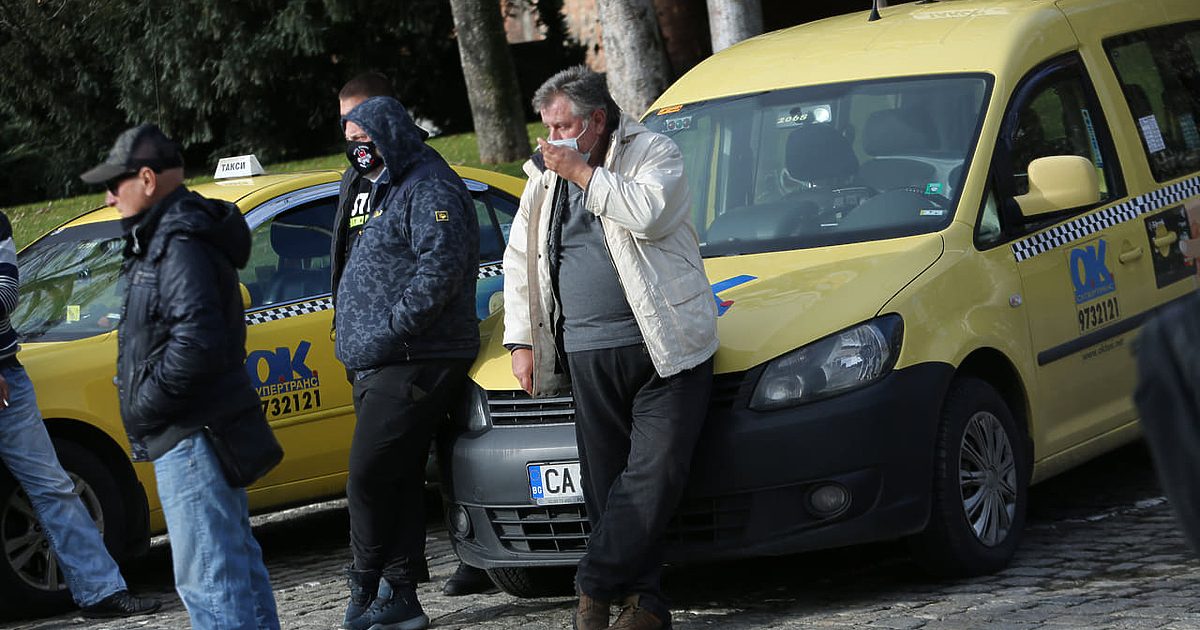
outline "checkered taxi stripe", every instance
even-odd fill
[[[332,300],[328,297],[306,302],[289,304],[278,307],[255,311],[246,315],[246,322],[248,326],[268,322],[293,316],[322,311],[332,308]],[[503,268],[500,262],[479,267],[478,276],[479,279],[503,275]]]
[[[1015,242],[1011,246],[1015,259],[1019,262],[1089,235],[1106,228],[1200,194],[1200,176],[1182,181],[1083,217]]]
[[[247,313],[246,318],[247,326],[264,323],[293,316],[317,312],[332,308],[332,300],[327,297],[320,299],[306,302],[289,304],[278,307]]]

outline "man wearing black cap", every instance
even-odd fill
[[[198,630],[233,628],[279,629],[273,593],[260,548],[250,530],[246,491],[228,484],[204,428],[231,423],[261,412],[260,402],[244,367],[246,330],[237,272],[248,261],[251,239],[248,227],[237,207],[190,192],[183,184],[183,164],[179,145],[167,139],[156,125],[140,125],[121,134],[104,162],[81,176],[86,183],[106,183],[106,204],[119,210],[126,239],[123,270],[126,292],[119,329],[117,375],[121,410],[134,461],[152,461],[171,544],[177,592],[189,612],[192,627]]]
[[[25,491],[38,522],[65,578],[73,599],[82,609],[83,616],[93,618],[130,616],[155,612],[162,603],[156,599],[141,599],[131,595],[116,563],[107,550],[100,533],[80,498],[74,492],[74,485],[60,464],[38,407],[33,386],[17,356],[19,349],[17,334],[8,318],[18,303],[18,270],[11,226],[6,216],[0,212],[0,459]]]

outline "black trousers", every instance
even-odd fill
[[[643,344],[616,348],[568,353],[575,405],[575,422],[586,506],[592,530],[585,555],[577,567],[576,585],[579,591],[595,599],[617,603],[623,596],[640,595],[640,605],[667,623],[670,609],[660,585],[663,556],[662,536],[681,499],[695,448],[706,415],[713,370],[712,358],[696,367],[667,378],[659,377]]]
[[[471,359],[443,359],[412,362],[385,366],[356,379],[352,387],[356,422],[350,453],[347,492],[351,529],[351,545],[356,569],[379,570],[394,586],[414,586],[424,566],[425,524],[424,474],[432,437],[451,406],[460,400]]]

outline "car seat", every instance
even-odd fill
[[[922,192],[928,183],[936,181],[936,169],[932,164],[909,157],[897,157],[929,154],[936,149],[938,137],[936,128],[926,114],[917,109],[880,109],[868,115],[864,125],[862,141],[863,151],[872,158],[861,165],[855,183],[879,192],[905,188],[919,188]]]
[[[278,266],[264,293],[263,304],[275,304],[329,293],[331,276],[329,261],[332,232],[332,209],[325,205],[315,205],[274,219],[270,228],[271,247],[279,257]]]

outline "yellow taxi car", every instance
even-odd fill
[[[676,561],[786,553],[887,539],[908,539],[918,563],[939,574],[978,574],[1006,566],[1015,552],[1026,513],[1029,486],[1138,437],[1132,345],[1140,326],[1157,308],[1196,289],[1200,225],[1200,3],[1192,0],[957,0],[915,2],[824,20],[752,38],[706,59],[669,88],[642,118],[651,129],[671,136],[682,149],[693,201],[693,216],[718,312],[719,348],[710,410],[683,501],[667,534],[669,560]],[[561,570],[581,557],[590,530],[582,501],[570,397],[533,401],[518,390],[502,340],[500,317],[484,322],[486,345],[471,374],[476,384],[472,414],[454,445],[451,526],[460,556],[513,594],[533,595],[570,584]]]
[[[340,171],[320,171],[222,179],[192,188],[203,195],[237,203],[252,230],[252,255],[240,278],[247,297],[247,369],[257,388],[265,411],[285,451],[284,461],[248,490],[251,510],[259,512],[344,494],[354,419],[350,385],[333,352],[330,289],[330,250]],[[66,223],[25,247],[18,254],[22,298],[11,320],[23,340],[20,356],[37,390],[40,408],[61,461],[117,557],[126,557],[146,548],[150,535],[165,531],[151,464],[132,463],[119,411],[115,378],[116,332],[124,292],[119,274],[123,243],[117,210],[103,207]],[[18,601],[26,610],[70,602],[66,586],[24,494],[6,470],[0,472],[0,601]],[[454,167],[473,194],[481,231],[478,301],[480,319],[487,316],[502,283],[499,262],[523,181],[507,175],[466,167]]]

